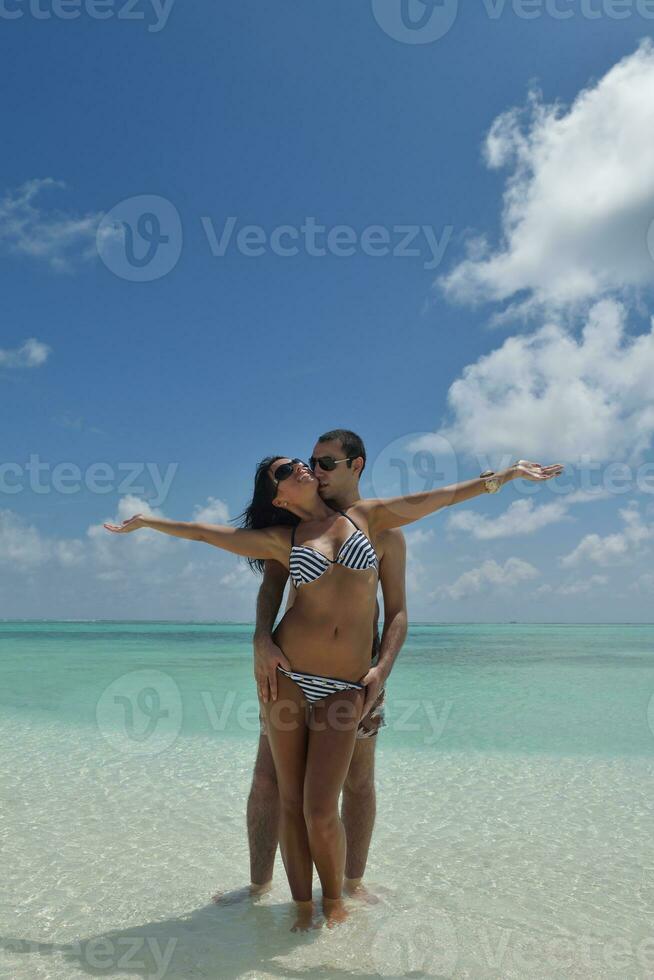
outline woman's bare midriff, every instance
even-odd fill
[[[285,614],[273,634],[274,640],[287,657],[293,669],[358,682],[370,668],[370,664],[378,578],[376,569],[356,570],[334,565],[316,581],[299,587],[292,606]]]

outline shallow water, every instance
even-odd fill
[[[654,627],[644,626],[445,625],[413,628],[388,687],[388,726],[381,732],[377,753],[378,815],[366,879],[380,904],[352,906],[349,921],[337,929],[291,934],[291,907],[281,859],[277,860],[273,890],[255,905],[214,906],[212,892],[239,888],[248,880],[245,805],[258,738],[249,642],[252,627],[158,623],[2,623],[0,627],[1,834],[5,884],[0,912],[0,975],[14,978],[149,977],[185,978],[351,977],[648,977],[654,975],[654,765]]]

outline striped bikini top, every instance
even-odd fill
[[[296,527],[293,527],[289,563],[289,570],[291,579],[296,588],[315,581],[323,575],[333,563],[356,570],[363,570],[371,568],[378,568],[378,557],[371,542],[350,517],[339,510],[338,513],[350,520],[356,529],[342,544],[334,561],[313,547],[294,544]]]

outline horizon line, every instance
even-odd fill
[[[0,623],[135,623],[163,623],[193,625],[229,625],[256,626],[255,621],[233,620],[224,619],[212,620],[143,618],[133,619],[99,618],[62,619],[44,618],[6,618],[0,617]],[[568,626],[585,625],[599,626],[604,625],[654,625],[654,622],[644,621],[532,621],[526,620],[474,621],[468,620],[460,621],[414,620],[409,622],[409,626],[482,625],[564,625]],[[385,621],[381,616],[379,622]]]

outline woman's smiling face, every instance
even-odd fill
[[[301,461],[294,460],[289,457],[281,457],[270,466],[268,473],[272,482],[275,495],[273,501],[274,505],[286,508],[291,508],[295,505],[305,505],[318,493],[318,481],[307,464]],[[293,463],[293,472],[287,477],[279,482],[275,476],[280,467]]]

